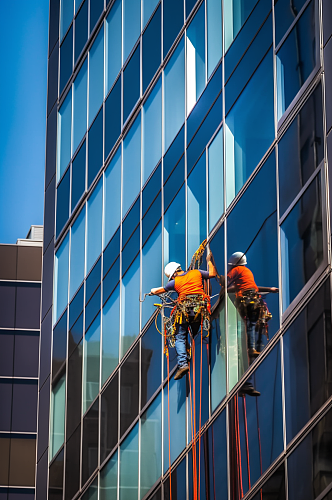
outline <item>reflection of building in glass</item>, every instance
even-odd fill
[[[45,197],[44,268],[37,473],[37,499],[169,499],[182,499],[196,499],[195,476],[200,486],[200,499],[323,499],[332,493],[332,467],[329,458],[331,427],[331,310],[329,174],[328,159],[332,142],[332,102],[329,90],[332,85],[332,28],[330,0],[198,0],[50,0],[48,102]],[[197,340],[195,352],[196,380],[196,423],[201,402],[202,437],[193,452],[189,383],[185,378],[174,382],[176,356],[170,349],[171,380],[168,388],[163,342],[153,323],[155,297],[139,298],[163,281],[163,266],[173,260],[186,268],[200,243],[207,237],[220,278],[211,281],[212,309],[211,331],[206,344]],[[223,286],[231,254],[244,252],[258,287],[279,287],[279,293],[262,295],[273,317],[255,360],[248,358],[246,325],[233,292]],[[250,380],[260,396],[251,396],[244,389]],[[168,436],[168,398],[171,432]],[[202,393],[199,382],[202,362]]]
[[[0,417],[0,497],[7,500],[16,498],[20,500],[35,498],[35,468],[37,425],[40,314],[43,227],[32,225],[26,239],[18,239],[16,245],[0,244],[0,392],[1,396]]]

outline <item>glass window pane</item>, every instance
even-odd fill
[[[220,0],[207,0],[207,62],[208,68],[207,77],[209,78],[222,56],[222,8]]]
[[[104,0],[90,0],[90,34],[91,34],[94,28],[104,9]]]
[[[88,136],[88,189],[92,183],[99,171],[103,164],[103,109],[101,109],[98,114],[89,131]]]
[[[164,72],[164,133],[165,151],[167,150],[179,129],[181,127],[185,117],[185,75],[184,38],[182,38],[167,65]],[[181,3],[176,0],[177,3]]]
[[[89,487],[88,489],[81,498],[83,500],[98,500],[98,479],[97,477]]]
[[[101,178],[87,202],[87,259],[86,272],[88,273],[94,263],[101,252],[102,248],[102,201],[103,203],[102,195],[103,179]]]
[[[121,183],[121,148],[119,148],[105,172],[104,214],[104,241],[106,245],[110,240],[120,223]]]
[[[73,152],[75,152],[86,131],[87,127],[87,59],[86,59],[77,76],[75,79],[73,86]],[[87,3],[87,0],[84,2]]]
[[[72,183],[71,206],[71,211],[73,211],[85,190],[86,163],[86,140],[84,142],[72,163]]]
[[[60,84],[59,93],[61,94],[70,77],[72,72],[73,60],[73,27],[72,25],[62,44],[60,48]]]
[[[97,288],[100,285],[101,281],[101,258],[99,258],[97,262],[94,266],[87,278],[86,281],[86,288],[85,303],[87,304]]]
[[[186,478],[187,474],[186,461],[185,457],[176,468],[172,468],[171,480],[171,484],[172,498],[177,499],[175,500],[185,499],[187,494],[186,489]],[[170,491],[170,480],[168,476],[164,484],[164,499],[171,498]],[[157,500],[159,499],[154,497],[150,500]]]
[[[174,198],[179,188],[183,184],[185,176],[185,168],[184,155],[180,160],[175,168],[172,173],[167,180],[164,186],[164,209],[167,210],[170,204]]]
[[[120,291],[119,285],[105,304],[103,308],[102,331],[102,379],[101,384],[102,386],[115,369],[119,361],[119,334],[120,312],[120,304],[119,300]]]
[[[102,103],[104,94],[104,75],[103,71],[104,65],[104,31],[102,27],[95,40],[89,53],[89,125],[91,124]]]
[[[162,338],[158,335],[156,335],[156,330],[155,323],[153,323],[146,332],[142,338],[141,345],[141,407],[143,408],[159,387],[161,383],[161,370],[162,348]]]
[[[290,304],[319,267],[323,260],[322,206],[321,203],[321,184],[320,175],[318,175],[308,188],[287,217],[281,226],[282,275],[283,299],[283,311],[285,311]]]
[[[246,21],[258,0],[231,0],[225,3],[224,18],[225,40],[225,51],[227,50],[236,36]]]
[[[208,191],[209,195],[208,200],[208,205],[209,221],[208,228],[210,232],[221,216],[224,211],[224,185],[223,178],[224,174],[223,169],[223,129],[221,128],[213,140],[208,149]]]
[[[140,289],[140,260],[138,256],[122,279],[121,288],[121,292],[122,296],[121,301],[121,358],[122,358],[139,333],[139,301],[133,301],[132,297],[139,297]]]
[[[62,499],[63,493],[63,479],[64,457],[64,449],[59,454],[55,460],[51,465],[49,469],[49,485],[48,496],[49,500],[53,500]],[[26,500],[26,497],[23,496],[23,498],[20,496],[18,500],[23,499],[21,500]]]
[[[149,490],[155,483],[161,475],[161,454],[162,436],[161,417],[162,413],[161,408],[161,392],[153,402],[141,418],[141,443],[140,484],[140,498],[143,498]]]
[[[316,23],[315,24],[316,14],[315,3],[313,0],[306,9],[280,49],[277,54],[277,116],[279,120],[309,76],[315,67],[317,58]]]
[[[147,183],[144,188],[142,194],[142,214],[144,215],[152,203],[155,198],[157,193],[159,193],[161,186],[161,163],[160,163]]]
[[[62,39],[66,32],[70,24],[73,17],[74,4],[74,0],[61,0],[60,5],[60,39]]]
[[[144,245],[161,217],[161,195],[160,191],[157,197],[145,215],[142,222],[142,245]]]
[[[136,201],[128,213],[122,224],[122,246],[124,247],[133,232],[138,225],[140,220],[140,197],[138,197]]]
[[[137,345],[121,367],[120,380],[120,437],[124,434],[137,416],[139,409],[139,345]]]
[[[55,327],[53,331],[53,338],[52,361],[52,378],[54,382],[55,376],[66,360],[67,344],[67,310]]]
[[[123,0],[123,17],[124,15],[123,24],[123,62],[125,62],[131,51],[134,45],[140,34],[141,26],[141,0]]]
[[[100,315],[99,315],[85,334],[84,341],[84,360],[83,383],[83,412],[85,412],[97,395],[99,391],[99,382],[100,360]]]
[[[66,306],[68,301],[68,281],[69,259],[69,232],[63,241],[60,246],[55,255],[54,274],[54,296],[53,305],[54,303],[53,312],[53,323],[55,323]]]
[[[75,65],[77,60],[83,49],[88,38],[88,0],[85,0],[82,7],[76,17],[75,22]]]
[[[165,57],[172,45],[183,25],[184,21],[184,13],[183,0],[164,0],[163,3],[163,56]]]
[[[138,226],[123,249],[122,254],[122,274],[124,275],[133,261],[136,255],[138,254],[140,245],[140,227]]]
[[[160,223],[154,231],[142,250],[142,294],[149,292],[152,287],[156,286],[160,286],[162,278],[162,228]],[[156,297],[146,297],[146,300],[142,304],[142,328],[156,309],[153,305],[156,301]]]
[[[164,182],[165,182],[173,170],[175,166],[178,162],[184,152],[184,124],[174,140],[166,153],[164,157]],[[189,120],[188,118],[187,124],[189,124]]]
[[[80,422],[81,415],[82,401],[82,343],[80,343],[68,360],[67,399],[66,430],[67,441]]]
[[[84,278],[85,249],[85,213],[86,211],[84,206],[75,222],[72,227],[71,232],[71,245],[70,268],[70,295],[69,300],[71,300],[74,294],[83,280]]]
[[[65,99],[58,113],[58,125],[57,148],[57,182],[59,181],[63,174],[70,160],[71,156],[71,122],[72,106],[71,89]]]
[[[89,302],[86,306],[85,311],[85,330],[89,330],[88,329],[99,311],[101,307],[101,286],[99,286]]]
[[[140,113],[128,132],[123,141],[123,201],[122,214],[125,215],[139,192],[141,179],[141,164],[140,160],[141,156],[141,126]]]
[[[208,430],[208,440],[207,440],[209,467],[209,485],[212,498],[217,498],[221,500],[227,500],[228,496],[227,486],[228,482],[227,477],[227,448],[226,441],[227,443],[226,430],[226,411],[223,411]]]
[[[83,314],[82,312],[74,324],[70,326],[69,330],[68,351],[68,355],[72,355],[71,354],[75,348],[79,343],[83,336]]]
[[[269,479],[265,482],[263,486],[259,491],[253,498],[253,500],[268,500],[274,498],[277,500],[286,500],[285,477],[285,467],[283,462]]]
[[[257,164],[272,142],[274,138],[273,83],[273,67],[272,52],[269,51],[232,109],[226,118],[226,184],[227,206],[231,202],[251,174]]]
[[[83,419],[83,436],[82,457],[83,461],[82,466],[82,484],[85,483],[98,466],[98,449],[99,419],[99,401],[98,398]],[[95,497],[93,500],[97,500]]]
[[[75,431],[69,439],[66,444],[66,453],[65,476],[65,500],[71,500],[75,495],[79,488],[80,477],[81,461],[81,455],[80,451],[81,447],[81,424],[79,424]],[[79,408],[79,409],[81,413],[81,408]]]
[[[118,449],[107,463],[100,473],[100,494],[99,496],[100,500],[117,500],[118,461]]]
[[[105,65],[106,63],[105,73],[106,83],[105,94],[107,94],[116,78],[121,68],[121,37],[122,33],[121,12],[122,4],[121,0],[116,0],[113,5],[109,14],[106,19],[106,56]]]
[[[280,188],[280,213],[282,215],[309,179],[324,157],[324,151],[322,105],[322,90],[320,84],[312,94],[279,142],[278,149],[278,157]]]
[[[106,159],[114,146],[121,132],[121,75],[117,81],[109,95],[105,103],[105,159]]]
[[[70,169],[67,169],[66,174],[65,174],[57,188],[57,195],[56,218],[56,237],[58,237],[61,231],[68,219],[69,215],[69,208],[70,174]]]
[[[175,382],[173,377],[169,383],[169,402],[170,422],[168,422],[168,385],[165,386],[164,391],[164,408],[163,413],[164,425],[164,429],[163,433],[164,437],[164,473],[169,469],[169,438],[170,440],[171,462],[172,464],[174,461],[184,448],[186,444],[186,427],[185,423],[186,413],[186,377],[184,377],[180,380]],[[169,425],[170,423],[170,437],[168,431]]]
[[[51,412],[50,433],[50,449],[49,451],[51,460],[60,448],[64,441],[65,419],[65,403],[66,381],[65,373],[52,390],[51,399]]]
[[[106,388],[101,397],[101,421],[100,462],[102,463],[117,444],[118,440],[118,403],[119,405],[118,396],[118,383],[119,379],[117,372],[116,374]],[[101,481],[102,479],[103,473],[101,476]]]
[[[149,19],[153,12],[159,1],[160,0],[143,0],[143,28],[144,28]]]
[[[104,277],[115,261],[120,251],[120,228],[118,228],[111,240],[105,249],[103,255],[103,271]],[[104,206],[105,212],[106,212],[106,208]]]
[[[204,89],[205,85],[205,5],[204,1],[186,31],[187,55],[186,63],[187,89],[187,116],[195,104],[198,98]]]
[[[161,62],[161,7],[160,4],[158,8],[142,36],[142,60],[143,68],[142,72],[143,84],[143,93],[144,93]]]
[[[191,259],[191,257],[198,248],[203,240],[207,238],[207,228],[206,221],[207,217],[206,206],[206,155],[203,154],[188,178],[187,185],[188,189],[187,192],[188,242],[188,263]]]
[[[142,183],[144,184],[159,161],[161,157],[162,151],[162,103],[161,78],[159,78],[143,107],[143,113],[142,117],[143,125],[143,148]]]
[[[138,100],[140,96],[140,45],[138,45],[125,68],[123,72],[123,123],[125,123],[133,108]]]
[[[137,500],[138,494],[138,424],[131,430],[131,431],[122,444],[120,450],[120,464],[119,487],[119,500]]]
[[[107,274],[105,276],[103,282],[103,298],[104,304],[108,298],[111,294],[115,288],[120,279],[120,258],[118,257]]]
[[[286,0],[276,0],[274,9],[275,13],[275,35],[276,41],[276,47],[288,29],[296,18],[305,3],[305,0],[294,0],[290,3]]]
[[[186,245],[185,238],[185,189],[183,186],[180,191],[164,215],[164,265],[171,261],[179,262],[185,268],[186,257],[185,252]]]

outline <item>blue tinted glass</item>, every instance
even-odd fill
[[[102,240],[102,178],[101,178],[87,202],[87,261],[86,272],[87,274],[101,252]]]
[[[121,132],[121,76],[120,76],[113,88],[105,103],[105,159],[106,159],[116,142]]]
[[[102,27],[89,52],[89,125],[91,124],[102,103],[104,94],[104,74],[103,70],[104,66],[104,29]]]
[[[208,199],[209,207],[209,232],[210,232],[224,211],[224,185],[223,152],[223,129],[221,128],[213,140],[208,149],[208,191],[209,195]]]
[[[123,61],[125,62],[131,51],[140,34],[141,24],[141,17],[140,13],[141,1],[139,0],[123,0],[123,17],[124,15],[123,24]]]
[[[141,156],[141,131],[140,114],[139,114],[123,141],[123,201],[122,214],[125,215],[131,205],[139,192],[140,188],[141,170],[141,164],[140,160]]]
[[[208,466],[209,474],[209,485],[212,498],[219,498],[223,500],[228,498],[228,481],[227,474],[228,470],[227,463],[227,453],[226,418],[226,411],[223,411],[208,430],[208,452],[209,468]]]
[[[120,223],[121,195],[121,148],[118,148],[116,153],[105,172],[104,179],[104,242],[106,246]]]
[[[70,169],[67,169],[67,171],[57,188],[57,198],[56,221],[56,238],[58,237],[67,220],[69,216],[69,202],[70,180]]]
[[[226,118],[226,197],[228,205],[244,184],[274,139],[273,79],[273,64],[272,51],[269,51],[232,109]]]
[[[100,472],[100,500],[117,500],[117,491],[118,469],[118,450],[114,454]]]
[[[235,71],[229,80],[225,88],[225,114],[227,114],[241,92],[250,78],[269,47],[272,43],[272,16],[271,14],[265,23],[243,57]]]
[[[73,90],[73,152],[75,152],[83,137],[87,129],[87,61],[86,59],[78,74],[74,81]]]
[[[60,448],[64,442],[65,420],[65,404],[66,382],[66,378],[64,374],[52,390],[51,398],[50,423],[50,444],[49,454],[50,461],[56,453]]]
[[[171,489],[173,498],[178,499],[186,498],[187,493],[186,492],[186,479],[187,473],[186,462],[186,458],[184,458],[177,467],[172,469],[171,482]],[[170,491],[170,480],[168,477],[164,484],[164,498],[166,499],[171,498]],[[152,500],[158,500],[158,496],[157,498]]]
[[[88,489],[81,498],[83,500],[98,500],[98,480],[96,479],[89,487]]]
[[[164,186],[164,207],[166,211],[168,207],[176,194],[177,191],[182,184],[184,180],[185,170],[184,159],[184,155],[168,179]]]
[[[88,134],[88,187],[90,187],[95,177],[99,171],[103,163],[103,110],[101,109],[91,127]]]
[[[162,273],[162,229],[161,224],[159,224],[143,247],[142,252],[142,294],[149,292],[152,287],[159,286],[161,285]],[[142,328],[156,309],[153,304],[156,302],[156,297],[146,297],[145,301],[142,304]]]
[[[209,355],[208,337],[202,338],[200,333],[200,331],[192,343],[196,343],[192,349],[192,361],[190,364],[190,379],[191,383],[192,399],[196,398],[196,405],[192,404],[190,411],[187,417],[188,421],[188,429],[189,441],[192,442],[193,436],[191,425],[191,411],[193,421],[194,429],[198,432],[200,419],[202,424],[205,423],[209,416],[209,396],[208,391],[201,391],[200,384],[204,387],[208,387],[209,381],[208,363]],[[194,371],[195,369],[196,382],[194,387],[193,381]],[[193,360],[193,355],[195,355],[195,360]],[[203,335],[207,335],[205,331]]]
[[[156,335],[156,330],[154,322],[149,328],[142,338],[141,345],[141,381],[142,386],[141,391],[141,407],[143,408],[159,387],[161,383],[161,370],[162,348],[162,338],[158,335]]]
[[[120,258],[118,257],[112,266],[109,271],[105,276],[103,282],[103,302],[105,303],[108,298],[111,294],[119,281],[120,277]]]
[[[187,19],[189,15],[196,2],[196,0],[185,0],[186,13],[186,17]]]
[[[183,123],[185,115],[185,75],[184,38],[182,38],[167,65],[164,72],[164,123],[165,135],[164,139],[165,143],[165,150],[167,150],[173,139]],[[175,0],[177,4],[181,3],[177,0]],[[164,4],[164,9],[167,4],[166,1]]]
[[[99,314],[88,331],[85,333],[83,349],[84,349],[83,367],[83,412],[85,412],[97,395],[99,390],[99,376],[100,354],[100,316]]]
[[[224,12],[225,46],[225,52],[231,44],[234,39],[247,19],[258,0],[231,0],[226,2]]]
[[[160,0],[143,0],[143,14],[142,12],[143,18],[143,29],[150,18],[153,12],[159,1]]]
[[[138,448],[138,425],[137,423],[121,445],[120,450],[120,463],[119,486],[119,500],[137,500],[138,494],[138,463],[139,459]]]
[[[301,9],[305,3],[305,0],[293,0],[291,3],[286,0],[278,0],[275,4],[275,9],[274,7],[275,15],[275,39],[276,46],[280,42],[282,38],[297,16]]]
[[[121,306],[121,358],[122,358],[139,333],[139,300],[133,300],[133,297],[139,297],[140,289],[140,260],[138,256],[122,279],[121,288],[122,299]]]
[[[280,49],[277,54],[277,115],[279,120],[311,73],[316,65],[317,44],[316,37],[316,26],[314,21],[316,17],[315,6],[315,2],[312,0]]]
[[[57,181],[59,181],[65,170],[70,160],[71,156],[71,125],[72,103],[72,95],[70,90],[65,99],[58,113],[58,122],[57,145]]]
[[[84,286],[81,286],[80,290],[78,292],[70,304],[69,309],[69,329],[72,329],[71,328],[76,321],[83,310],[84,290]]]
[[[72,72],[73,58],[73,30],[72,25],[62,44],[60,48],[60,87],[59,92],[61,94]]]
[[[173,43],[178,34],[181,29],[184,22],[184,15],[183,0],[164,0],[163,5],[163,56],[165,57]]]
[[[155,200],[147,212],[143,219],[142,224],[142,244],[144,245],[147,239],[161,217],[161,192]]]
[[[94,28],[104,9],[104,0],[90,0],[90,33],[92,32]]]
[[[122,227],[122,246],[124,247],[128,240],[131,235],[139,223],[140,221],[140,198],[139,196],[137,200],[135,203],[132,207],[130,211],[127,215],[123,222]]]
[[[245,51],[263,23],[271,9],[271,2],[264,0],[260,0],[256,5],[251,15],[225,55],[225,81],[227,81],[229,77],[234,70]],[[249,5],[254,3],[250,0]]]
[[[53,305],[54,303],[53,312],[53,323],[55,323],[66,306],[68,299],[68,282],[69,260],[69,232],[61,244],[55,255],[54,274],[54,296]]]
[[[113,263],[115,259],[118,255],[120,251],[120,227],[116,232],[104,251],[103,258],[103,270],[104,276],[108,271]]]
[[[162,413],[161,392],[142,416],[141,421],[141,447],[140,454],[141,458],[140,471],[140,498],[143,498],[144,496],[156,482],[161,475],[161,460],[162,456],[161,452],[162,448],[162,424],[161,419]],[[151,468],[151,457],[154,456],[153,466]]]
[[[222,8],[220,0],[207,0],[207,69],[208,67],[207,77],[209,78],[221,58],[222,54]]]
[[[188,178],[187,185],[187,203],[188,211],[187,215],[188,233],[188,262],[190,261],[193,254],[198,248],[203,240],[207,238],[207,227],[206,222],[207,218],[206,205],[206,156],[204,153]]]
[[[84,206],[72,227],[71,232],[71,245],[70,268],[70,288],[69,301],[71,299],[84,278],[85,250],[85,222],[86,218],[85,216],[86,210]]]
[[[99,311],[101,307],[101,288],[100,285],[85,308],[85,330],[87,330],[90,326]]]
[[[72,164],[72,182],[71,205],[71,211],[73,211],[75,207],[85,190],[85,184],[86,150],[86,143],[85,140],[74,160]]]
[[[52,380],[55,376],[66,360],[67,344],[67,310],[60,320],[54,328],[53,333],[53,338],[52,361]]]
[[[102,335],[102,378],[101,383],[102,386],[117,366],[119,359],[119,337],[120,315],[120,290],[118,286],[116,289],[108,300],[104,305],[103,310]]]
[[[323,260],[322,208],[321,203],[321,196],[320,173],[310,185],[291,211],[281,226],[282,273],[283,299],[283,311],[285,311],[290,304],[319,267]]]
[[[105,73],[106,83],[105,94],[107,94],[116,78],[121,68],[121,37],[122,33],[121,12],[121,0],[116,0],[113,5],[109,14],[106,19],[106,44]]]
[[[161,62],[161,7],[160,4],[144,33],[142,39],[142,59],[143,71],[143,93],[144,93]]]
[[[164,424],[164,472],[168,470],[169,466],[169,441],[170,439],[171,464],[184,449],[186,442],[186,427],[185,423],[186,411],[185,407],[186,397],[186,376],[179,381],[170,380],[169,385],[169,397],[170,427],[170,436],[168,432],[168,386],[166,385],[164,389],[164,401],[165,401],[163,414]]]
[[[180,191],[164,215],[164,265],[171,261],[179,262],[182,266],[186,267],[185,264],[186,260],[185,251],[186,242],[185,241],[185,189],[183,186]]]
[[[85,303],[87,304],[97,287],[100,284],[101,280],[101,259],[100,257],[98,261],[95,265],[86,279],[86,290]]]
[[[189,173],[204,149],[211,138],[213,134],[222,120],[222,93],[220,95],[200,127],[192,141],[188,147],[187,152],[187,172]]]
[[[85,0],[81,9],[77,15],[75,21],[75,64],[87,40],[88,36],[88,0]]]
[[[214,102],[220,91],[222,86],[222,66],[220,65],[211,79],[206,88],[204,92],[191,113],[188,118],[187,123],[187,144],[189,144],[192,138]]]
[[[154,199],[156,195],[159,191],[161,187],[161,165],[160,163],[155,171],[144,188],[142,195],[142,210],[144,215],[146,211],[149,207]]]
[[[162,103],[161,78],[159,78],[143,107],[142,124],[143,122],[143,154],[142,177],[142,183],[144,184],[161,157],[162,151]]]
[[[198,98],[204,89],[205,85],[205,6],[204,1],[186,31],[187,55],[186,65],[187,83],[187,116],[195,104]]]
[[[138,227],[133,234],[124,248],[122,254],[122,274],[124,274],[127,270],[131,264],[133,260],[139,251],[140,241],[140,227]]]
[[[74,0],[61,0],[60,7],[60,40],[62,39],[66,32],[70,24],[73,17],[74,5]]]
[[[72,356],[71,355],[80,342],[83,336],[83,313],[81,313],[81,314],[75,323],[71,326],[70,325],[68,336],[68,356]],[[79,354],[81,358],[81,351],[79,351]],[[78,412],[80,413],[80,409]],[[83,290],[83,285],[82,288]]]
[[[123,75],[123,124],[126,121],[133,108],[140,96],[140,47],[139,44],[132,56],[124,70]]]
[[[76,0],[75,3],[75,15],[79,9],[80,5],[82,4],[82,0]]]
[[[164,157],[164,182],[166,181],[173,169],[184,152],[184,125],[172,143]]]

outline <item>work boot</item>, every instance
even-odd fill
[[[257,358],[259,356],[260,352],[256,351],[255,348],[249,348],[248,350],[248,354],[250,358]]]
[[[242,396],[246,394],[250,396],[254,396],[256,397],[260,396],[260,392],[255,389],[251,384],[244,384],[240,390],[239,393],[240,396]]]
[[[187,365],[183,365],[185,366],[180,367],[177,371],[174,377],[174,380],[178,380],[182,378],[189,370],[189,366]]]

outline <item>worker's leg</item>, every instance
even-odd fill
[[[246,327],[247,325],[247,335],[248,349],[251,350],[255,350],[255,322],[252,321],[249,316],[249,318],[247,318]]]
[[[187,343],[188,327],[188,323],[184,323],[178,326],[178,330],[175,336],[175,346],[177,355],[177,359],[179,368],[188,365],[187,354]]]

